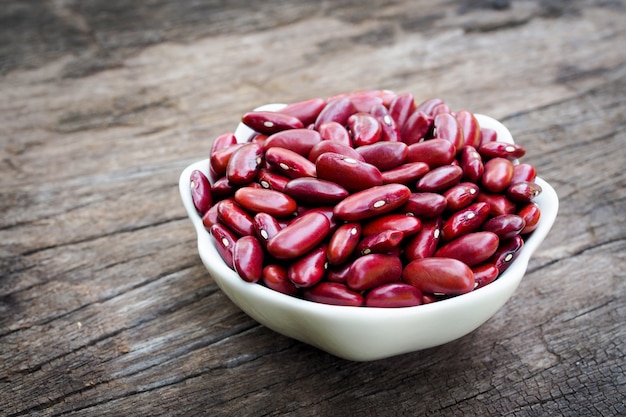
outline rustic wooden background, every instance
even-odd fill
[[[271,416],[406,415],[609,416],[626,414],[626,238],[626,47],[626,1],[614,0],[463,0],[442,2],[398,0],[224,1],[1,0],[0,17],[0,416]],[[292,101],[365,88],[383,88],[412,93],[418,98],[441,97],[454,109],[466,108],[502,119],[528,151],[526,158],[557,191],[562,205],[554,229],[534,257],[519,290],[497,315],[469,336],[440,347],[369,363],[348,362],[273,333],[245,316],[221,293],[198,259],[194,232],[178,198],[177,178],[187,164],[207,157],[213,137],[233,129],[242,113],[263,103]]]

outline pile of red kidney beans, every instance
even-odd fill
[[[537,227],[541,211],[533,200],[542,190],[535,182],[536,168],[518,160],[526,153],[523,147],[498,140],[496,131],[481,127],[473,113],[466,110],[452,111],[442,99],[432,98],[418,104],[411,93],[396,93],[384,90],[366,90],[292,103],[277,111],[253,111],[243,115],[241,121],[255,132],[245,143],[238,143],[233,133],[222,134],[213,141],[208,176],[197,170],[190,175],[192,199],[224,262],[248,282],[261,284],[276,291],[319,303],[371,307],[404,307],[430,303],[473,291],[494,281],[514,260],[524,244],[524,238]]]

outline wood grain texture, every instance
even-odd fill
[[[625,318],[626,314],[626,173],[626,3],[622,1],[467,0],[452,2],[406,1],[364,1],[166,2],[4,0],[0,16],[0,416],[134,416],[177,415],[246,416],[406,415],[609,416],[626,414]],[[561,204],[556,224],[532,260],[528,272],[514,296],[493,318],[474,332],[448,345],[370,363],[350,363],[272,332],[248,318],[221,293],[198,259],[194,232],[177,197],[178,174],[190,163],[207,157],[213,138],[234,128],[241,114],[260,104],[326,96],[363,88],[385,88],[414,94],[418,98],[441,97],[455,109],[465,108],[501,119],[528,152],[525,157],[558,192]]]

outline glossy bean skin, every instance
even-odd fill
[[[345,284],[351,265],[350,263],[344,263],[336,266],[332,265],[331,264],[327,270],[326,276],[326,280],[333,282],[341,283]]]
[[[381,139],[382,129],[377,119],[368,113],[355,113],[350,116],[347,121],[348,131],[350,132],[353,146],[358,147],[366,145],[370,145],[377,142]]]
[[[541,193],[542,189],[539,185],[533,182],[518,182],[509,186],[506,191],[506,195],[508,199],[516,203],[529,203],[536,197]]]
[[[227,177],[223,176],[216,180],[211,186],[211,193],[213,197],[214,202],[233,196],[238,187],[234,186],[229,182]]]
[[[449,113],[440,113],[435,116],[433,121],[435,132],[435,138],[444,139],[452,143],[455,149],[455,153],[460,151],[464,144],[464,137],[462,127],[456,118]]]
[[[350,192],[355,192],[371,188],[375,186],[382,185],[382,175],[379,169],[369,163],[334,153],[324,153],[317,158],[315,165],[318,177],[325,180],[338,184]]]
[[[358,258],[352,263],[346,282],[349,288],[357,291],[368,290],[388,283],[400,281],[402,274],[402,262],[397,256],[384,254],[375,253],[362,256]]]
[[[297,258],[307,253],[321,243],[328,234],[330,230],[330,222],[326,216],[318,212],[309,212],[299,217],[281,230],[268,240],[267,245],[268,252],[277,259],[292,259]]]
[[[454,213],[443,223],[441,231],[442,236],[440,237],[445,241],[450,241],[455,239],[462,235],[478,230],[487,219],[490,212],[489,204],[482,202],[476,202],[465,208]]]
[[[514,166],[513,178],[511,183],[514,184],[521,182],[534,182],[536,177],[536,169],[533,165],[526,163],[520,163]]]
[[[520,234],[525,235],[530,233],[535,230],[538,224],[541,214],[541,212],[539,207],[536,203],[532,202],[525,205],[519,210],[517,214],[524,219],[525,225]]]
[[[216,249],[219,254],[225,263],[229,268],[234,269],[233,260],[233,250],[237,237],[227,227],[220,223],[215,223],[209,230],[210,234],[214,241]]]
[[[264,262],[264,250],[257,238],[251,235],[240,237],[233,246],[233,265],[234,269],[242,279],[248,282],[258,282],[262,277]]]
[[[517,257],[523,246],[524,242],[521,236],[518,235],[513,238],[501,241],[500,245],[489,261],[496,266],[501,275],[511,264]]]
[[[447,202],[446,207],[449,211],[457,211],[466,207],[474,201],[477,197],[479,188],[475,183],[467,182],[462,182],[444,192],[443,196],[444,196]]]
[[[309,177],[303,177],[291,180],[284,189],[284,193],[288,195],[300,203],[312,205],[332,205],[337,203],[349,195],[346,189],[335,183],[317,178]]]
[[[525,155],[525,149],[521,146],[517,144],[512,144],[507,142],[493,141],[492,142],[482,143],[478,149],[479,153],[486,159],[493,158],[504,158],[510,160],[518,159]]]
[[[266,247],[267,241],[278,233],[282,228],[282,227],[275,217],[267,213],[261,212],[256,214],[253,218],[253,222],[254,230],[255,234],[263,246]]]
[[[425,100],[422,102],[417,106],[417,110],[425,112],[427,114],[432,114],[434,108],[440,104],[444,104],[444,103],[443,99],[437,97],[433,97]]]
[[[276,172],[266,169],[261,169],[257,177],[257,181],[261,186],[263,188],[283,192],[286,186],[289,182],[290,178]]]
[[[265,158],[268,164],[282,174],[292,179],[302,177],[316,177],[316,171],[315,164],[303,156],[293,151],[283,148],[269,148],[265,153]]]
[[[315,163],[318,157],[324,153],[330,152],[335,153],[342,155],[346,157],[365,162],[365,159],[353,148],[347,145],[337,142],[329,140],[323,140],[312,148],[308,156],[308,158],[311,162]]]
[[[484,172],[484,165],[481,156],[475,148],[471,146],[464,146],[461,152],[461,155],[459,160],[459,164],[463,171],[462,180],[478,184]]]
[[[297,208],[297,204],[295,200],[282,192],[262,188],[250,187],[242,187],[235,192],[234,197],[235,201],[246,210],[255,213],[264,212],[276,217],[284,217],[294,214]]]
[[[372,91],[360,91],[349,94],[348,96],[353,104],[357,112],[368,113],[374,106],[378,105],[382,105],[383,101],[381,97],[380,97]]]
[[[326,256],[327,250],[326,245],[322,244],[301,257],[293,261],[288,267],[288,276],[290,281],[300,288],[311,287],[321,281],[325,274],[326,270]]]
[[[357,222],[351,222],[340,225],[333,233],[327,247],[327,258],[330,265],[339,265],[348,261],[356,249],[358,244],[361,240],[362,228],[361,224]]]
[[[419,231],[421,227],[421,221],[416,217],[408,215],[395,213],[382,215],[367,221],[363,224],[362,233],[365,236],[380,233],[384,231],[391,230],[402,232],[404,236],[409,236],[413,235]]]
[[[366,162],[376,166],[381,172],[395,168],[404,163],[408,153],[408,146],[402,142],[394,142],[383,141],[375,143],[361,146],[356,149]]]
[[[504,214],[499,216],[493,217],[486,221],[482,226],[482,230],[489,231],[497,234],[500,239],[509,239],[521,233],[525,226],[525,222],[523,218],[515,214]]]
[[[320,303],[333,305],[354,306],[362,306],[364,303],[364,298],[360,293],[349,288],[345,284],[334,282],[320,282],[319,284],[311,288],[304,289],[302,293],[304,298],[307,300]]]
[[[506,190],[511,184],[514,168],[512,162],[506,158],[497,157],[487,161],[484,165],[484,172],[481,179],[481,186],[487,191],[493,193],[500,193]]]
[[[400,93],[392,100],[389,106],[389,114],[393,119],[400,130],[402,129],[410,115],[415,111],[416,107],[414,96],[410,93]]]
[[[390,212],[404,205],[409,199],[411,192],[409,188],[400,184],[388,184],[386,185],[376,186],[350,195],[336,205],[333,210],[334,216],[343,221],[359,221]]]
[[[430,169],[450,164],[455,159],[456,149],[452,143],[443,139],[432,139],[412,144],[408,146],[407,162],[423,162],[429,165]]]
[[[406,185],[413,184],[430,170],[428,164],[421,162],[411,162],[402,164],[392,169],[381,172],[383,184],[398,183]]]
[[[488,128],[482,128],[481,126],[481,146],[484,144],[497,141],[498,139],[497,133],[495,130]],[[477,149],[481,148],[479,146]]]
[[[431,218],[436,217],[443,213],[447,206],[447,200],[443,195],[431,192],[420,192],[418,193],[412,193],[408,200],[402,208],[401,211],[406,214],[412,215],[418,218]]]
[[[399,246],[404,236],[403,232],[395,230],[386,230],[375,234],[368,235],[362,238],[357,247],[357,252],[361,255],[367,255],[371,253],[382,253],[382,254],[394,252]]]
[[[225,175],[228,178],[229,184],[236,186],[247,185],[255,179],[261,168],[263,161],[263,148],[259,145],[255,143],[247,143],[234,152],[228,162]]]
[[[304,126],[301,120],[293,116],[282,113],[266,111],[252,111],[244,114],[241,119],[242,123],[254,130],[261,133],[270,135],[283,130],[304,128]]]
[[[420,179],[418,181],[416,185],[416,190],[422,192],[439,192],[444,191],[457,184],[460,182],[463,172],[459,166],[451,165],[444,165],[433,169],[427,173]]]
[[[421,305],[423,302],[423,297],[421,292],[415,287],[411,285],[399,282],[397,283],[391,283],[382,285],[369,291],[365,299],[365,305],[369,307],[392,308],[408,307]]]
[[[440,242],[442,221],[441,217],[438,217],[423,221],[420,230],[414,236],[410,237],[405,247],[404,256],[410,261],[415,259],[428,258],[433,256]]]
[[[498,236],[494,233],[486,231],[481,231],[465,234],[453,240],[448,242],[439,248],[435,253],[435,257],[444,257],[457,259],[471,267],[479,264],[487,260],[495,253],[498,248],[499,242]]]
[[[217,203],[217,216],[220,222],[226,226],[238,236],[254,235],[254,224],[252,216],[240,206],[232,199],[226,199]]]
[[[233,145],[220,149],[213,153],[210,158],[210,166],[215,179],[225,176],[228,163],[232,155],[240,148],[247,144],[242,143],[238,143]]]
[[[452,110],[450,108],[447,104],[442,102],[433,107],[430,113],[433,117],[435,117],[440,114],[452,114]]]
[[[315,129],[318,130],[321,125],[329,121],[334,121],[342,125],[346,125],[348,118],[357,111],[349,97],[337,97],[339,98],[329,99],[325,107],[321,111],[314,124]]]
[[[416,259],[407,264],[403,271],[402,276],[403,281],[418,288],[423,293],[453,295],[458,295],[473,291],[475,284],[474,276],[470,267],[458,260],[450,258],[436,257],[428,258]]]
[[[321,98],[312,98],[306,100],[290,103],[277,112],[298,118],[305,127],[315,122],[319,114],[326,105],[326,101]]]
[[[268,137],[263,143],[263,150],[267,151],[269,148],[276,147],[285,148],[295,152],[307,158],[313,147],[322,141],[320,134],[316,131],[311,129],[302,128],[300,129],[291,129],[278,132]]]
[[[434,121],[433,117],[421,111],[416,111],[410,115],[410,116],[404,124],[401,133],[402,141],[408,145],[419,143],[430,137],[434,127]]]
[[[496,280],[499,275],[499,271],[495,264],[489,263],[482,263],[471,268],[474,274],[475,282],[475,289],[477,289],[485,286]]]
[[[352,145],[352,139],[347,129],[341,124],[337,122],[333,121],[329,121],[322,124],[318,129],[321,137],[323,141],[327,141],[339,143],[346,146],[351,147]]]
[[[220,135],[215,139],[211,147],[210,156],[209,160],[211,160],[216,152],[231,146],[237,144],[237,139],[233,133],[229,132]],[[221,177],[223,173],[221,175],[217,172],[215,170],[212,163],[210,163],[209,172],[209,177],[214,181]]]
[[[299,215],[301,216],[308,213],[314,212],[319,213],[325,216],[329,220],[330,226],[329,233],[333,233],[339,226],[339,224],[333,213],[334,206],[319,206],[314,208],[307,207],[302,209]],[[297,219],[293,219],[292,222],[296,220]]]
[[[283,266],[276,264],[268,264],[263,268],[262,275],[262,281],[268,288],[285,294],[295,296],[298,294],[299,290],[289,279],[287,269]]]
[[[475,201],[480,202],[484,202],[488,204],[490,208],[489,216],[497,216],[505,214],[512,214],[516,212],[516,205],[505,196],[507,195],[490,193],[480,190]]]
[[[475,148],[480,146],[481,140],[481,133],[480,126],[478,121],[472,112],[465,110],[460,110],[455,113],[455,116],[460,125],[463,132],[464,140],[464,146],[471,146]]]
[[[190,176],[190,190],[193,203],[198,213],[202,216],[210,209],[213,202],[211,191],[211,185],[208,178],[206,177],[204,173],[198,170],[193,170]]]
[[[205,228],[208,231],[212,225],[219,222],[219,220],[217,214],[217,204],[214,204],[202,217],[202,221]]]
[[[376,119],[379,123],[381,127],[381,140],[388,142],[398,142],[402,141],[401,132],[392,116],[390,114],[387,108],[384,104],[380,104],[372,107],[370,112]]]

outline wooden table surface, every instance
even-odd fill
[[[577,0],[339,1],[196,2],[131,2],[102,0],[32,1],[3,0],[0,17],[0,416],[149,416],[164,415],[259,416],[404,415],[609,416],[626,414],[625,318],[626,314],[626,173],[626,1]],[[417,100],[440,96],[454,109],[466,108],[501,119],[527,151],[525,158],[558,192],[561,208],[553,229],[531,261],[528,272],[512,299],[488,322],[465,337],[439,347],[372,362],[349,362],[279,335],[251,320],[224,296],[198,259],[195,234],[178,197],[177,180],[184,167],[207,156],[214,137],[234,129],[242,113],[266,102],[289,102],[371,87],[413,93]]]

